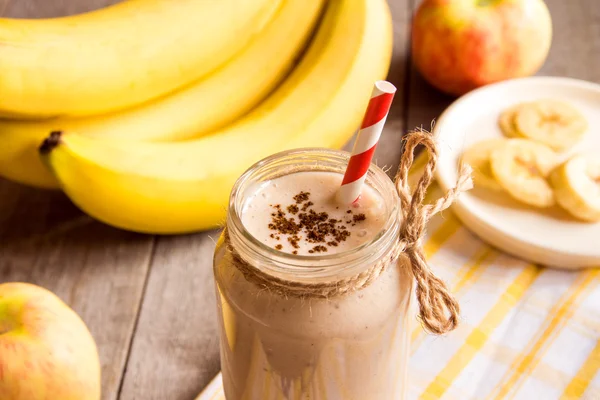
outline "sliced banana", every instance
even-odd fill
[[[498,191],[503,191],[502,187],[496,180],[491,170],[490,161],[490,155],[492,151],[502,145],[506,141],[503,139],[489,139],[477,143],[473,145],[463,153],[461,161],[471,166],[473,170],[473,181],[475,186]]]
[[[565,150],[571,147],[581,139],[587,127],[587,123],[582,114],[568,104],[554,100],[542,100],[531,103],[525,104],[516,112],[514,118],[514,123],[519,133],[526,138],[541,142],[555,150],[560,151]]]
[[[551,184],[554,190],[556,200],[558,204],[575,217],[585,221],[594,222],[600,221],[600,160],[592,160],[581,155],[577,155],[564,163],[552,172],[550,179]]]
[[[492,151],[490,157],[490,162],[492,173],[500,185],[514,198],[522,202],[536,207],[543,208],[552,206],[555,202],[553,191],[546,179],[552,170],[557,164],[557,156],[551,149],[542,144],[523,139],[510,139],[501,144],[498,148]]]
[[[510,138],[518,138],[522,137],[515,124],[515,117],[517,113],[526,103],[522,103],[520,104],[514,105],[502,112],[498,120],[498,123],[504,135]]]

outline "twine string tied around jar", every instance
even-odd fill
[[[433,334],[444,334],[454,329],[458,324],[460,309],[458,303],[443,281],[434,274],[425,259],[422,247],[422,242],[428,222],[432,216],[448,208],[460,193],[472,189],[471,168],[466,164],[460,165],[456,186],[448,191],[440,198],[430,204],[423,204],[427,190],[431,183],[438,159],[438,150],[431,133],[419,129],[408,134],[404,140],[405,146],[398,171],[394,181],[401,203],[399,218],[403,218],[398,241],[386,257],[378,261],[360,273],[350,277],[328,282],[307,283],[284,279],[270,274],[246,261],[236,250],[232,243],[226,228],[224,232],[225,245],[235,260],[235,264],[246,279],[261,288],[286,297],[313,298],[329,298],[353,292],[364,288],[379,277],[388,266],[392,265],[402,254],[408,258],[412,274],[416,282],[416,295],[419,306],[419,317],[425,329]],[[429,158],[421,177],[412,193],[408,181],[408,176],[414,160],[414,151],[418,145],[423,145],[428,152]]]
[[[403,219],[399,242],[397,248],[408,257],[412,272],[416,282],[416,294],[419,306],[419,316],[426,330],[435,334],[442,334],[453,330],[457,327],[460,311],[459,304],[442,280],[435,275],[429,266],[424,255],[421,242],[424,236],[427,224],[431,217],[449,207],[462,191],[466,191],[472,188],[471,169],[467,164],[460,164],[456,186],[450,189],[440,198],[430,204],[423,204],[427,190],[432,181],[438,158],[438,150],[432,135],[424,130],[410,132],[405,139],[405,147],[399,168],[394,181],[401,203],[401,211]],[[429,158],[422,175],[417,184],[415,189],[412,193],[408,181],[408,176],[414,160],[414,151],[418,145],[423,145],[428,152]]]

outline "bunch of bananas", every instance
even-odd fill
[[[505,192],[518,201],[539,208],[547,208],[557,204],[573,216],[583,221],[592,222],[600,221],[600,187],[597,183],[600,179],[600,164],[597,160],[577,154],[562,162],[557,151],[567,151],[582,138],[587,128],[587,123],[582,114],[570,105],[560,101],[544,99],[532,102],[518,104],[507,109],[500,115],[498,123],[502,131],[509,139],[489,139],[475,144],[463,153],[462,160],[474,168],[474,181],[477,186],[499,192]]]
[[[15,181],[44,188],[60,188],[84,211],[104,222],[124,229],[152,233],[181,233],[214,227],[224,220],[228,196],[235,179],[253,163],[270,154],[290,148],[314,146],[339,147],[349,139],[359,124],[374,80],[384,79],[390,64],[392,45],[392,24],[386,0],[228,0],[212,1],[130,0],[105,9],[78,16],[48,20],[0,20],[0,116],[0,175]]]

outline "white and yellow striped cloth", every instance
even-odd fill
[[[418,325],[413,329],[409,375],[409,399],[509,399],[530,400],[575,399],[600,400],[600,268],[572,272],[543,268],[507,255],[491,247],[469,232],[450,211],[445,211],[430,222],[425,251],[431,267],[447,282],[460,301],[462,321],[456,331],[442,337],[428,336]],[[224,400],[220,374],[196,400]],[[428,197],[439,195],[439,189],[433,189]]]

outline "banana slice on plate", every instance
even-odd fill
[[[462,156],[461,161],[471,166],[473,170],[473,181],[475,187],[480,187],[497,191],[503,191],[502,187],[496,180],[492,172],[490,164],[490,158],[491,152],[504,144],[505,139],[489,139],[477,143],[473,145],[464,152]]]
[[[562,151],[571,147],[581,139],[587,128],[587,122],[581,113],[566,103],[554,100],[541,100],[535,102],[523,105],[516,113],[514,117],[514,124],[520,134],[526,138],[538,141],[558,151]]]
[[[519,138],[523,136],[519,131],[515,123],[515,117],[517,113],[526,103],[520,103],[509,108],[503,111],[500,115],[498,122],[499,126],[502,131],[504,135],[510,138]]]
[[[596,222],[600,221],[600,160],[588,158],[581,155],[577,155],[564,163],[553,171],[550,177],[550,181],[554,191],[557,203],[572,215],[579,219],[590,222]]]
[[[509,139],[491,152],[490,159],[491,170],[498,183],[514,198],[522,202],[536,207],[543,208],[552,206],[555,202],[553,191],[546,179],[557,164],[557,156],[552,150],[543,144],[523,139]]]

